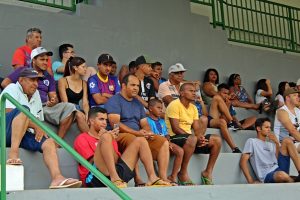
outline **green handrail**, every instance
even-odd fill
[[[6,123],[5,104],[7,99],[12,103],[34,123],[38,125],[43,131],[47,133],[47,135],[54,139],[57,143],[73,156],[76,160],[90,171],[100,180],[108,187],[116,193],[121,199],[126,200],[132,200],[128,195],[118,188],[105,176],[94,167],[86,160],[81,156],[70,146],[48,127],[40,121],[10,95],[7,93],[3,93],[0,98],[0,111],[1,115],[0,122],[1,126],[0,130],[1,138],[0,137],[1,145],[1,200],[6,200],[6,142]]]
[[[191,2],[198,3],[203,5],[212,7],[212,22],[213,27],[220,26],[225,29],[228,35],[228,40],[230,41],[271,48],[281,50],[284,52],[288,51],[293,52],[300,53],[300,9],[298,8],[265,0],[191,0]]]
[[[42,1],[38,0],[20,0],[18,1],[22,1],[30,3],[42,5],[52,7],[61,9],[68,10],[75,12],[76,10],[76,4],[81,2],[87,4],[88,4],[88,0],[80,0],[82,1],[76,0],[72,0],[67,2],[63,0],[59,1],[47,0]]]

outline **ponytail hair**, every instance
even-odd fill
[[[79,57],[70,57],[66,63],[64,73],[64,77],[69,76],[74,73],[75,73],[75,68],[73,67],[79,66],[84,63],[85,63],[85,60],[83,58]]]

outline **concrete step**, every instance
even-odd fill
[[[157,188],[151,188],[147,187],[141,188],[127,188],[122,190],[133,199],[150,200],[159,200],[164,199],[169,200],[193,200],[197,199],[206,200],[222,200],[226,199],[231,200],[269,200],[294,199],[300,195],[300,183],[293,183],[289,184],[255,184],[249,185],[245,184],[227,185],[199,186],[184,186]],[[39,200],[51,200],[55,199],[74,200],[90,199],[97,200],[110,200],[121,199],[110,190],[106,188],[95,188],[91,189],[83,188],[79,189],[44,190],[31,190],[16,192],[10,192],[7,196],[7,200],[14,200],[35,199],[38,197]]]

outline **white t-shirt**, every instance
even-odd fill
[[[32,114],[41,121],[44,121],[43,109],[41,99],[38,90],[34,93],[30,100],[29,100],[27,95],[25,94],[24,94],[22,86],[21,86],[18,81],[17,83],[12,83],[7,86],[3,91],[1,94],[2,96],[4,93],[8,93],[9,94],[22,105],[29,107],[31,114]],[[6,108],[11,108],[13,109],[17,107],[9,101],[7,100],[6,100]]]
[[[284,105],[276,111],[275,119],[274,124],[274,132],[276,136],[280,142],[286,137],[290,137],[289,134],[288,130],[286,129],[278,119],[278,116],[277,111],[283,109],[281,110],[285,110],[288,114],[290,120],[293,125],[299,125],[300,119],[300,108],[299,110],[296,106],[294,109],[295,115],[288,109],[286,105]]]
[[[255,96],[255,100],[256,104],[258,104],[262,102],[266,99],[268,99],[260,94],[265,90],[260,89],[258,90],[257,91]]]
[[[275,98],[275,100],[278,100],[278,102],[285,104],[285,102],[283,96],[280,94],[278,94]]]
[[[257,138],[249,138],[246,142],[243,152],[244,153],[250,154],[250,162],[253,169],[257,177],[262,182],[264,182],[264,180],[267,174],[273,171],[277,168],[278,168],[278,164],[276,156],[276,147],[274,143],[270,142],[266,142],[261,140]]]

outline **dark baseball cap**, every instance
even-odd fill
[[[113,57],[109,54],[101,54],[98,59],[98,64],[105,63],[111,63],[115,64],[116,63],[113,59]]]
[[[137,57],[135,61],[136,66],[138,66],[142,64],[151,64],[152,62],[147,58],[145,56],[141,55],[142,56]]]
[[[294,88],[289,88],[285,90],[283,94],[284,97],[288,96],[288,95],[296,93],[300,93],[300,91]]]
[[[43,75],[39,75],[37,71],[31,68],[26,68],[24,69],[20,72],[19,78],[20,77],[35,78],[41,78],[42,76]]]

